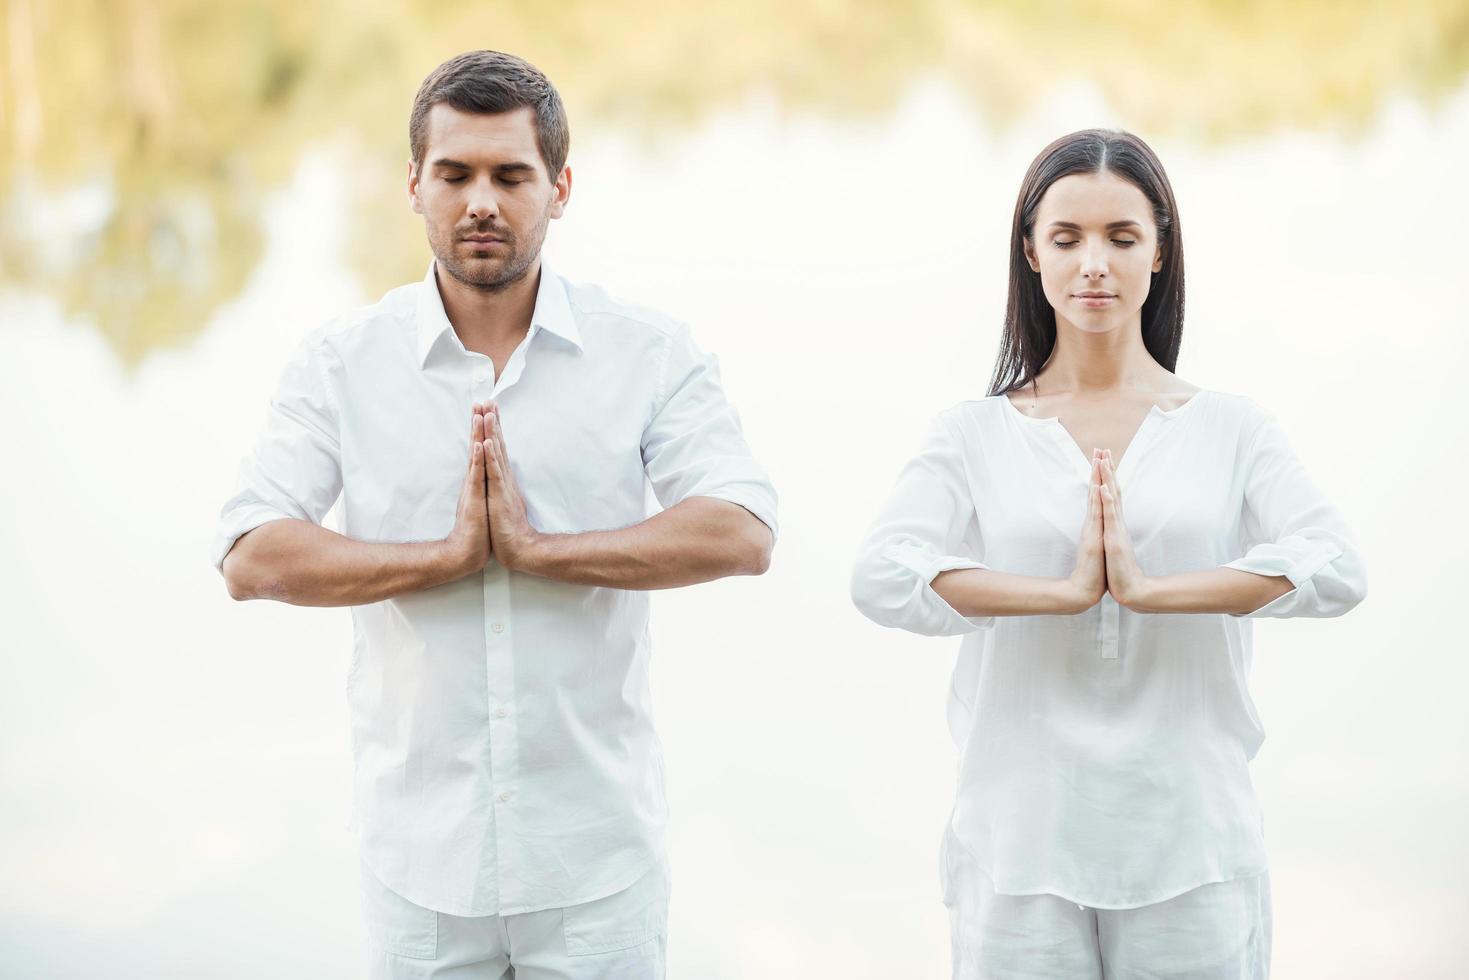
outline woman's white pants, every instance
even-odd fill
[[[1271,939],[1271,906],[1268,873],[1201,886],[1167,901],[1125,910],[1092,909],[1053,895],[997,895],[987,874],[969,863],[956,878],[950,909],[954,980],[1266,980],[1269,970]]]

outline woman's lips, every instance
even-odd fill
[[[1076,294],[1074,298],[1085,306],[1092,308],[1103,308],[1116,300],[1116,295],[1102,296],[1089,296]]]

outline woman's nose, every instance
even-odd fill
[[[1084,251],[1082,257],[1081,274],[1088,278],[1098,278],[1107,275],[1107,267],[1105,250],[1101,248],[1084,246]]]

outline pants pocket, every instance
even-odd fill
[[[362,905],[369,935],[375,945],[392,954],[415,959],[433,959],[437,957],[438,934],[438,912],[416,905],[385,886],[363,862],[360,868]]]
[[[592,955],[640,946],[666,932],[669,889],[669,876],[666,861],[660,860],[628,888],[609,896],[563,909],[563,929],[567,955],[572,956]]]

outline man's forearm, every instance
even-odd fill
[[[695,584],[727,576],[762,574],[768,566],[773,540],[768,526],[737,504],[706,497],[692,497],[636,525],[616,530],[563,534],[538,534],[516,566],[522,572],[568,583],[637,590],[672,588]]]
[[[302,606],[343,606],[367,604],[444,584],[467,573],[442,541],[399,543],[365,542],[354,540],[308,521],[283,519],[266,523],[242,536],[225,558],[223,570],[231,596],[237,599],[271,599]]]
[[[1127,606],[1135,611],[1153,613],[1224,613],[1245,614],[1256,610],[1295,588],[1288,578],[1281,576],[1264,576],[1231,568],[1221,568],[1147,578],[1137,597],[1128,599]]]

